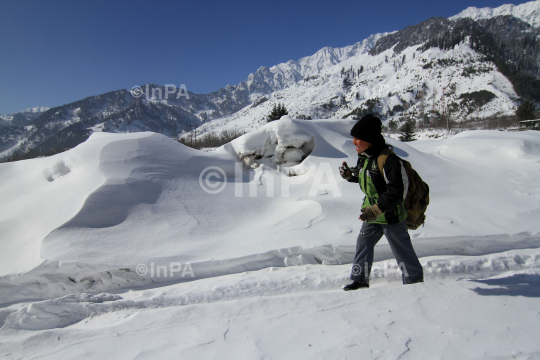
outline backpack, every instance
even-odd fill
[[[407,228],[414,231],[424,224],[426,217],[425,212],[429,203],[429,186],[421,178],[408,161],[401,159],[407,174],[409,182],[409,185],[404,204],[407,211]],[[378,169],[384,177],[383,167],[385,162],[389,155],[396,155],[391,149],[387,148],[379,154],[377,159]]]

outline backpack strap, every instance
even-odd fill
[[[395,155],[395,154],[391,149],[387,148],[383,150],[382,150],[378,156],[377,161],[378,167],[380,172],[382,176],[386,179],[385,176],[383,169],[386,159],[391,155]]]

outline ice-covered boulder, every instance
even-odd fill
[[[262,164],[278,169],[279,166],[292,166],[300,164],[306,157],[310,155],[315,146],[314,136],[298,125],[297,121],[288,116],[284,116],[279,120],[270,123],[258,130],[245,135],[233,141],[227,149],[231,153],[248,168],[256,168]]]

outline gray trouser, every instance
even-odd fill
[[[413,248],[406,224],[406,220],[400,223],[390,224],[375,224],[364,222],[357,240],[356,254],[354,259],[350,278],[355,281],[368,283],[374,256],[374,247],[384,233],[387,239],[394,256],[402,270],[402,276],[403,284],[411,284],[423,281],[423,269]]]

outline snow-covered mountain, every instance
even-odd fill
[[[11,126],[26,126],[38,117],[50,108],[44,107],[36,107],[34,108],[29,108],[19,112],[5,115],[0,115],[0,127]]]
[[[496,8],[488,8],[490,7],[482,8],[470,7],[456,15],[449,18],[451,20],[458,20],[462,18],[470,18],[474,20],[487,19],[499,16],[510,15],[519,19],[529,24],[534,27],[540,27],[540,1],[537,0],[518,5],[505,4]]]
[[[152,84],[142,86],[143,92],[142,97],[134,97],[128,90],[122,90],[91,97],[53,109],[41,108],[43,115],[28,128],[23,128],[30,123],[25,124],[9,122],[13,116],[7,116],[1,119],[3,127],[0,131],[0,158],[13,154],[32,153],[36,155],[53,152],[57,149],[70,148],[85,140],[95,131],[122,132],[155,131],[172,137],[189,130],[191,125],[199,125],[205,122],[234,114],[263,96],[286,88],[295,84],[311,74],[315,74],[326,68],[358,54],[365,53],[383,34],[376,34],[356,44],[342,48],[325,47],[313,55],[298,60],[276,65],[270,68],[262,67],[248,76],[247,80],[237,85],[228,85],[216,92],[204,95],[188,92],[188,97],[172,95],[165,99],[166,88]],[[33,109],[36,115],[38,109]]]
[[[43,113],[50,108],[44,107],[35,107],[26,109],[20,112],[4,115],[0,115],[0,154],[4,151],[16,146],[23,137],[33,122],[35,120]],[[0,159],[2,159],[1,155]]]
[[[240,84],[227,86],[209,94],[189,94],[189,98],[157,98],[151,94],[166,93],[165,87],[151,84],[141,97],[134,97],[128,90],[121,90],[85,99],[46,111],[25,127],[4,121],[0,130],[0,159],[15,155],[30,157],[59,151],[79,144],[96,131],[119,132],[154,131],[171,137],[186,136],[192,125],[197,125],[197,134],[231,129],[251,131],[260,127],[273,106],[279,103],[284,104],[292,116],[300,119],[321,118],[356,118],[370,112],[379,116],[385,123],[415,120],[421,124],[444,120],[463,121],[513,115],[522,98],[540,102],[540,45],[535,42],[540,33],[537,23],[540,0],[516,6],[507,5],[494,9],[480,9],[470,8],[451,18],[433,18],[398,31],[373,35],[353,45],[341,48],[326,47],[310,56],[269,67],[261,67]]]
[[[454,121],[510,115],[514,114],[521,97],[540,101],[540,82],[536,79],[539,74],[538,56],[540,52],[535,40],[540,33],[538,29],[512,16],[500,16],[489,19],[474,20],[465,18],[454,21],[442,18],[433,18],[411,27],[379,37],[374,44],[339,62],[321,69],[318,73],[309,75],[295,84],[262,97],[253,104],[232,115],[202,124],[196,132],[218,131],[225,128],[242,128],[250,130],[261,126],[273,106],[278,103],[283,103],[293,117],[301,118],[357,117],[370,112],[375,113],[385,121],[413,119],[419,122],[432,122],[448,116]]]

